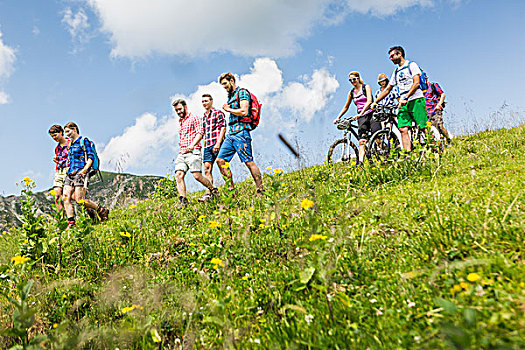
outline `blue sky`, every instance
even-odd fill
[[[54,144],[47,132],[49,125],[76,121],[82,134],[95,140],[105,170],[120,169],[130,173],[163,175],[171,171],[178,149],[177,118],[171,107],[172,98],[183,96],[189,100],[192,113],[203,114],[199,102],[202,92],[212,92],[217,108],[224,103],[224,92],[216,83],[216,77],[227,70],[239,75],[240,83],[256,93],[263,104],[262,125],[253,133],[256,161],[262,169],[268,166],[281,167],[286,170],[323,161],[329,144],[340,135],[331,122],[343,106],[349,89],[347,72],[359,70],[366,81],[376,90],[376,77],[381,71],[390,75],[394,67],[388,59],[387,49],[397,43],[405,47],[408,58],[417,62],[433,80],[441,84],[447,95],[446,123],[455,135],[478,129],[523,121],[524,110],[522,81],[525,77],[522,60],[525,55],[524,22],[521,17],[525,10],[525,1],[455,0],[253,0],[248,8],[241,0],[203,0],[190,2],[179,0],[81,0],[30,1],[0,0],[0,142],[1,152],[0,195],[19,193],[15,183],[25,176],[32,177],[41,191],[52,185]],[[304,157],[299,163],[292,159],[275,137],[281,131],[299,147]],[[232,164],[237,180],[247,175],[237,158]],[[505,103],[504,113],[495,122],[492,115]]]

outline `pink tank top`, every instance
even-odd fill
[[[362,85],[362,89],[358,92],[356,94],[356,89],[353,90],[353,100],[357,108],[357,112],[360,113],[363,109],[367,102],[367,98],[363,92],[364,88],[365,90],[365,85]],[[365,115],[373,111],[369,109],[369,110],[365,112]]]

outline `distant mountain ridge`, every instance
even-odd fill
[[[145,198],[154,191],[156,183],[164,177],[158,176],[143,176],[120,173],[102,172],[103,182],[98,181],[97,177],[93,177],[93,182],[89,187],[88,197],[97,203],[109,208],[114,208],[120,206],[127,206]],[[20,210],[22,197],[20,196],[11,195],[6,197],[0,196],[0,230],[2,231],[14,226],[18,227],[22,225],[21,214]],[[47,194],[48,190],[34,193],[39,214],[48,213],[52,212],[53,197]]]

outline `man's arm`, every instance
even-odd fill
[[[376,105],[377,107],[378,102],[385,98],[388,94],[392,91],[393,87],[392,85],[388,84],[386,88],[382,91],[380,93],[374,101],[370,107],[371,109],[375,109]]]
[[[223,106],[223,110],[237,116],[246,116],[248,115],[249,107],[249,101],[244,99],[240,101],[240,108],[236,109],[232,109],[228,104],[224,104]]]
[[[219,150],[221,145],[224,140],[225,135],[226,131],[226,127],[224,126],[222,127],[221,127],[219,136],[218,137],[217,142],[214,147],[213,150],[214,153],[217,153]]]
[[[188,148],[187,148],[185,153],[188,153],[192,152],[202,139],[203,138],[203,134],[201,133],[197,133],[197,134],[192,142]]]

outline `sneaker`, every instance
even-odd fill
[[[188,206],[189,203],[186,197],[180,196],[179,199],[179,204],[177,205],[177,209],[182,209]]]
[[[205,193],[202,197],[198,199],[198,202],[204,202],[208,201],[211,197],[211,195],[207,193]]]
[[[99,208],[97,211],[99,217],[101,222],[107,221],[109,217],[109,209],[103,207],[99,207]]]
[[[215,186],[212,190],[211,188],[211,197],[215,199],[219,197],[219,192],[217,188]]]
[[[67,227],[66,230],[69,230],[76,226],[76,225],[75,221],[68,221]]]

